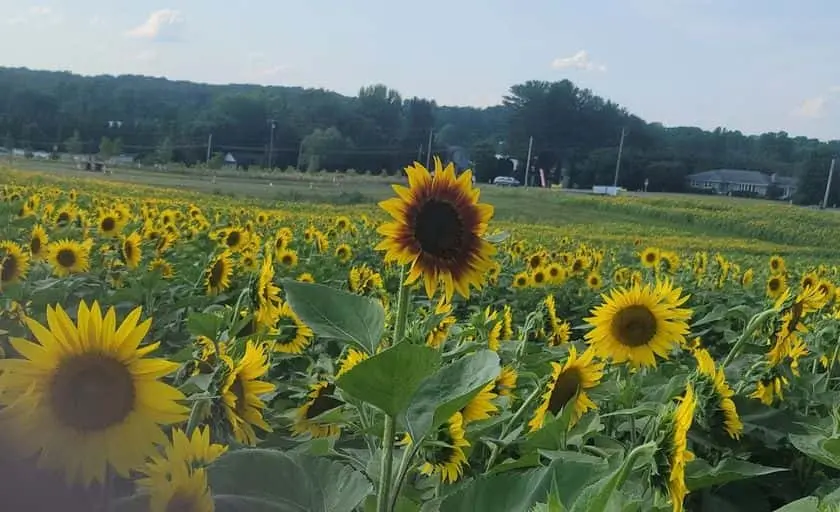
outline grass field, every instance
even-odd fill
[[[0,169],[0,469],[0,502],[5,510],[154,511],[329,510],[343,512],[492,512],[565,510],[580,512],[776,511],[821,512],[840,508],[840,422],[836,398],[840,388],[840,271],[835,254],[840,215],[773,202],[669,194],[627,195],[613,198],[566,191],[480,187],[480,205],[469,183],[443,172],[434,178],[414,168],[412,191],[393,191],[394,178],[326,174],[220,175],[215,179],[182,172],[120,170],[106,176],[30,163],[28,168]]]

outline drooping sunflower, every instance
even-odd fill
[[[319,381],[310,386],[306,402],[295,411],[295,421],[291,427],[292,433],[297,436],[309,433],[313,438],[332,437],[337,436],[342,428],[337,424],[317,421],[317,417],[340,406],[345,405],[343,401],[333,397],[336,389],[334,384],[326,381]]]
[[[151,318],[140,324],[141,308],[134,309],[118,327],[115,310],[111,307],[104,316],[96,302],[89,308],[85,302],[80,302],[75,325],[61,306],[47,307],[47,327],[28,317],[24,320],[39,343],[12,337],[11,344],[24,358],[0,360],[0,384],[4,391],[0,400],[6,407],[2,414],[2,427],[16,436],[17,445],[25,455],[40,453],[40,464],[50,468],[63,468],[69,482],[105,482],[107,467],[124,477],[155,453],[155,445],[167,442],[161,427],[186,420],[188,409],[179,403],[186,398],[181,392],[159,380],[177,369],[179,364],[162,359],[144,358],[158,347],[158,343],[138,347],[151,327]]]
[[[142,258],[141,248],[142,238],[138,232],[133,232],[123,239],[120,247],[122,260],[129,269],[134,269],[138,267]]]
[[[713,427],[722,426],[723,430],[733,439],[738,440],[743,430],[743,426],[732,398],[735,393],[726,381],[724,369],[717,367],[709,352],[702,348],[696,348],[693,353],[698,364],[698,395],[701,389],[706,393],[706,421]]]
[[[498,411],[498,407],[492,401],[498,396],[494,390],[496,381],[488,383],[466,406],[460,410],[465,425],[472,422],[490,418],[492,414]]]
[[[180,464],[175,467],[171,479],[158,479],[150,489],[149,500],[149,512],[169,512],[178,511],[201,512],[215,512],[215,505],[208,486],[206,470],[202,469],[191,470],[184,464]]]
[[[769,374],[763,377],[756,382],[756,390],[748,397],[760,400],[765,405],[770,406],[777,400],[784,400],[784,389],[789,383],[786,377],[775,372],[771,371]]]
[[[439,323],[431,329],[426,338],[426,345],[435,348],[439,348],[446,340],[452,327],[457,321],[456,316],[448,315],[441,319]]]
[[[741,283],[743,287],[749,287],[752,283],[754,279],[754,271],[750,268],[745,271],[741,278]]]
[[[174,275],[174,270],[171,264],[162,258],[158,257],[151,261],[148,266],[150,272],[159,272],[161,276],[165,279],[171,279]]]
[[[0,242],[0,291],[5,285],[17,282],[25,277],[29,268],[29,256],[21,246],[13,241],[6,240]]]
[[[171,440],[163,447],[161,452],[151,456],[148,462],[136,471],[144,476],[137,479],[136,483],[142,488],[152,489],[156,483],[163,479],[171,479],[178,469],[174,467],[185,464],[193,470],[206,467],[228,450],[227,446],[210,442],[210,428],[205,426],[194,429],[190,437],[180,428],[173,429],[171,433]]]
[[[86,272],[89,270],[89,255],[90,245],[65,239],[50,243],[47,249],[48,253],[48,260],[53,269],[53,273],[58,277],[65,277],[71,274]]]
[[[585,336],[587,341],[602,359],[611,359],[617,363],[629,362],[633,365],[656,366],[656,355],[666,359],[671,349],[682,345],[689,330],[687,320],[691,318],[692,310],[679,307],[689,299],[688,295],[681,296],[681,290],[673,288],[669,281],[661,281],[654,287],[648,284],[643,287],[637,284],[629,288],[620,288],[612,290],[609,296],[604,295],[605,302],[592,310],[592,316],[584,320],[593,327]]]
[[[275,324],[279,312],[281,300],[280,295],[280,287],[274,283],[274,268],[272,256],[270,252],[266,251],[259,275],[255,282],[254,295],[254,301],[257,306],[254,319],[257,324],[268,328]]]
[[[686,462],[693,460],[694,456],[687,448],[687,434],[692,425],[696,402],[693,387],[689,384],[686,388],[684,395],[679,398],[679,404],[668,414],[663,423],[665,436],[662,442],[662,448],[658,462],[660,475],[667,476],[667,482],[662,482],[671,500],[673,512],[682,512],[684,499],[689,492],[685,482],[685,468]]]
[[[337,246],[335,250],[335,255],[339,262],[344,263],[349,262],[352,258],[353,254],[352,249],[349,244],[344,243]]]
[[[231,359],[224,355],[221,359],[227,363],[229,372],[222,387],[221,392],[226,415],[234,437],[238,442],[252,446],[256,444],[257,438],[254,427],[258,427],[264,431],[271,432],[273,428],[264,420],[262,412],[266,405],[259,396],[272,392],[275,388],[275,384],[259,380],[268,373],[269,365],[267,356],[262,346],[248,340],[243,357],[234,365]]]
[[[406,281],[409,285],[422,277],[428,297],[433,298],[441,280],[448,301],[456,292],[465,297],[469,296],[471,286],[478,288],[482,286],[485,274],[492,264],[495,248],[482,238],[493,215],[493,206],[478,202],[479,190],[472,188],[472,172],[468,170],[456,178],[453,163],[444,167],[436,156],[434,175],[418,163],[406,168],[410,187],[393,185],[398,197],[381,202],[380,206],[393,217],[394,221],[383,224],[377,231],[385,237],[375,249],[386,251],[385,261],[411,265]]]
[[[460,413],[455,413],[438,431],[434,439],[435,445],[425,446],[421,449],[421,457],[424,462],[420,469],[421,473],[429,476],[440,473],[443,483],[452,483],[458,480],[463,472],[463,467],[467,462],[463,449],[470,444],[465,438],[463,419]]]
[[[39,261],[44,259],[47,254],[48,236],[43,226],[37,223],[32,229],[30,234],[29,247],[30,255],[33,261]]]
[[[603,376],[604,363],[595,361],[595,352],[590,348],[578,356],[575,346],[570,346],[566,364],[551,363],[553,371],[542,396],[541,402],[528,424],[531,432],[539,430],[545,423],[547,415],[556,415],[567,405],[574,408],[569,425],[569,429],[589,410],[596,408],[596,404],[587,395],[586,390],[597,386]]]
[[[229,252],[225,251],[216,256],[205,271],[205,275],[204,279],[207,295],[216,295],[228,289],[231,284],[231,277],[233,273],[233,264]]]
[[[280,308],[278,314],[278,321],[271,333],[276,336],[273,346],[273,350],[277,352],[295,354],[300,354],[311,342],[314,336],[313,331],[298,317],[289,304],[285,301]]]

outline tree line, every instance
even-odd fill
[[[221,165],[221,154],[231,151],[243,166],[297,167],[306,170],[395,172],[414,160],[425,161],[431,133],[432,154],[445,154],[453,145],[468,150],[478,179],[485,182],[503,174],[523,179],[523,165],[514,168],[513,160],[524,161],[532,139],[534,168],[543,168],[550,182],[581,188],[612,183],[621,132],[626,131],[619,184],[629,189],[642,189],[647,179],[649,191],[683,191],[687,174],[715,168],[755,169],[800,178],[799,202],[813,203],[822,199],[830,158],[840,152],[840,141],[826,142],[780,132],[751,135],[724,128],[669,127],[645,121],[617,104],[567,80],[554,82],[530,81],[513,85],[498,107],[480,108],[443,106],[422,97],[403,98],[399,92],[380,84],[362,87],[354,98],[323,89],[248,85],[211,85],[131,75],[85,77],[65,72],[34,71],[23,68],[0,68],[0,135],[3,146],[37,150],[114,155],[125,152],[154,163],[206,164],[208,139],[211,133],[214,147],[210,165]],[[830,195],[840,203],[840,176]]]

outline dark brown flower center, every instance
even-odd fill
[[[645,256],[646,261],[650,263],[654,262],[656,258],[656,255],[653,253],[648,252]]]
[[[60,363],[50,383],[49,389],[50,405],[56,418],[62,425],[86,432],[103,430],[123,422],[134,408],[136,397],[134,382],[131,373],[121,362],[108,356],[97,354],[81,354],[69,358]]]
[[[211,287],[216,287],[220,286],[223,278],[225,267],[225,263],[222,259],[218,259],[213,265],[210,270],[209,283]]]
[[[420,207],[415,219],[414,234],[416,239],[420,245],[422,251],[435,257],[447,260],[452,260],[459,257],[466,235],[463,221],[454,205],[449,202],[431,199]]]
[[[135,248],[133,242],[126,240],[123,245],[123,250],[126,261],[131,261],[135,253]]]
[[[306,419],[312,419],[326,412],[342,405],[344,403],[330,395],[335,392],[335,387],[333,384],[329,384],[319,392],[318,396],[313,399],[305,415]]]
[[[553,415],[558,413],[565,406],[577,395],[581,380],[580,369],[573,367],[564,371],[558,376],[549,399],[548,410]]]
[[[0,268],[0,282],[9,282],[17,277],[18,269],[19,267],[17,258],[11,254],[5,254],[0,261],[2,264],[2,268]]]
[[[62,212],[58,214],[57,220],[58,224],[64,224],[68,223],[71,219],[69,213],[65,211]]]
[[[225,242],[228,247],[237,247],[241,240],[241,233],[237,230],[233,230],[228,233]]]
[[[31,238],[30,245],[30,251],[33,255],[37,255],[41,252],[42,244],[41,238],[39,236],[35,236]]]
[[[165,512],[199,512],[203,510],[200,504],[191,496],[189,496],[181,492],[176,491],[176,493],[171,497],[166,506]]]
[[[648,344],[656,334],[657,330],[657,319],[647,307],[640,305],[633,305],[620,310],[616,313],[611,323],[612,333],[615,338],[623,345],[630,347],[639,347]]]
[[[538,284],[540,284],[544,282],[545,281],[545,277],[544,273],[540,272],[538,272],[534,274],[534,282]]]
[[[779,279],[775,278],[773,278],[768,282],[768,286],[770,290],[775,292],[776,291],[781,287],[781,283]]]
[[[110,232],[114,230],[116,226],[116,220],[112,217],[109,216],[104,218],[101,223],[101,228],[103,232]]]
[[[77,257],[75,253],[72,249],[64,248],[58,251],[56,258],[59,265],[65,268],[70,268],[74,266],[77,262]]]

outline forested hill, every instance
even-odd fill
[[[620,184],[629,188],[640,188],[647,177],[651,190],[680,190],[687,173],[716,168],[746,168],[791,175],[803,173],[816,158],[822,167],[826,156],[840,151],[840,142],[826,143],[781,132],[750,136],[726,129],[707,131],[690,127],[669,128],[640,119],[618,105],[566,80],[558,82],[531,81],[513,85],[499,107],[482,108],[438,106],[432,99],[402,98],[399,92],[380,85],[363,87],[355,98],[320,89],[247,85],[211,85],[130,75],[85,77],[68,73],[0,67],[0,146],[47,150],[57,146],[64,151],[133,153],[147,160],[175,160],[191,164],[205,161],[208,135],[212,134],[214,151],[230,151],[254,165],[267,165],[272,122],[274,126],[272,165],[282,167],[299,165],[329,169],[396,170],[424,153],[432,129],[435,153],[455,145],[469,150],[481,180],[506,171],[505,163],[497,165],[492,155],[503,152],[523,161],[532,135],[536,160],[557,181],[567,174],[569,183],[586,188],[594,183],[611,183],[621,129],[627,128]]]

